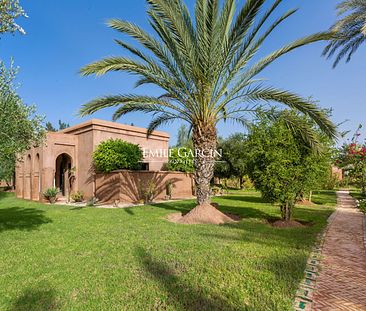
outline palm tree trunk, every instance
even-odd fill
[[[197,201],[198,205],[210,204],[211,202],[210,193],[211,195],[210,182],[214,175],[215,152],[216,148],[217,140],[217,134],[216,129],[214,125],[209,124],[205,126],[197,126],[193,128],[193,136],[192,136],[195,152],[195,158],[194,162],[195,170],[195,178]]]

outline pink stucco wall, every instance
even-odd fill
[[[169,181],[173,185],[172,192],[172,199],[176,199],[189,198],[193,196],[194,188],[194,182],[192,174],[178,172],[150,171],[133,171],[123,170],[105,174],[98,174],[95,181],[96,187],[96,196],[102,203],[111,203],[118,201],[121,203],[134,203],[138,202],[144,198],[144,193],[149,185],[153,184],[156,192],[154,196],[154,200],[161,200],[166,198],[166,186]]]
[[[64,154],[71,158],[71,166],[76,168],[75,176],[75,180],[72,185],[72,191],[82,191],[87,199],[92,197],[95,191],[95,187],[92,169],[92,153],[102,141],[112,138],[118,138],[132,143],[139,144],[141,148],[156,149],[168,149],[169,135],[163,132],[155,131],[147,139],[147,130],[142,128],[106,121],[93,119],[62,131],[48,134],[45,142],[42,146],[28,150],[24,155],[21,161],[18,162],[16,172],[16,191],[17,197],[34,200],[38,200],[42,199],[42,194],[46,189],[55,186],[56,166],[56,160],[58,156]],[[164,157],[144,160],[149,164],[149,170],[160,170],[169,158]]]

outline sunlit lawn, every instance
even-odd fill
[[[313,223],[312,227],[291,229],[276,229],[267,224],[266,219],[280,216],[278,208],[262,202],[258,194],[254,192],[247,192],[214,199],[222,209],[245,217],[240,223],[220,226],[204,225],[180,225],[167,222],[164,217],[172,212],[187,210],[195,205],[192,201],[178,202],[125,209],[104,209],[90,208],[78,209],[60,206],[53,206],[18,200],[11,194],[0,194],[0,310],[231,310],[291,310],[293,297],[302,276],[308,254],[317,234],[324,227],[332,209],[322,206],[297,208],[295,218]],[[334,197],[334,192],[328,198]]]

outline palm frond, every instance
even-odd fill
[[[338,21],[331,27],[331,31],[335,32],[337,35],[329,41],[329,44],[324,48],[323,55],[328,59],[332,58],[336,54],[335,60],[333,64],[333,69],[345,58],[347,63],[350,61],[353,55],[366,38],[366,0],[345,0],[337,6],[337,12],[340,17]]]
[[[337,138],[338,135],[336,127],[329,119],[325,112],[319,109],[319,107],[312,102],[304,99],[296,94],[287,91],[269,87],[264,88],[258,87],[254,89],[243,95],[247,100],[272,102],[271,101],[283,104],[310,117],[328,137],[333,138],[331,139]]]
[[[83,105],[79,112],[80,116],[86,116],[94,113],[102,109],[112,107],[116,107],[122,105],[127,105],[127,107],[137,107],[137,105],[141,105],[141,107],[146,107],[150,104],[151,109],[155,107],[157,112],[161,112],[163,108],[170,109],[179,113],[183,116],[188,114],[188,112],[183,110],[167,101],[154,97],[147,96],[133,95],[118,95],[114,96],[107,96],[95,99],[86,104]],[[148,112],[152,112],[152,110]]]
[[[162,114],[152,120],[148,126],[148,136],[151,135],[154,130],[155,130],[160,126],[170,123],[177,119],[180,119],[179,116],[175,116],[167,114]]]

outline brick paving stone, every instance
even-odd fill
[[[334,219],[330,223],[325,236],[318,278],[317,278],[315,291],[313,295],[313,310],[320,311],[366,311],[366,249],[364,243],[364,215],[355,208],[356,205],[354,200],[347,191],[339,191],[337,194],[337,211],[334,215]]]

